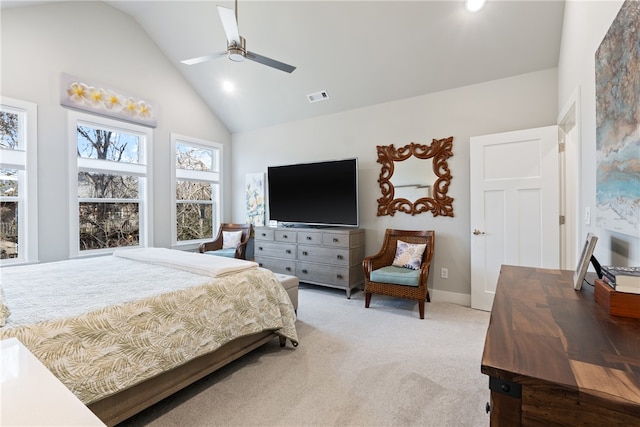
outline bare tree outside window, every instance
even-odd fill
[[[79,236],[80,250],[87,250],[139,245],[140,239],[139,221],[140,187],[140,179],[136,176],[121,174],[112,171],[106,172],[85,171],[81,169],[78,174],[79,226]],[[129,163],[138,163],[140,143],[138,136],[94,127],[77,125],[77,153],[80,158],[92,159],[110,162]]]
[[[19,182],[19,170],[12,168],[0,168],[0,197],[3,199],[0,202],[0,259],[14,258],[18,256],[18,236]],[[0,148],[8,150],[19,150],[20,142],[19,114],[6,111],[0,111]]]
[[[0,111],[0,148],[13,149],[18,148],[19,140],[19,118],[18,114],[4,111]]]
[[[217,170],[217,152],[213,149],[178,142],[176,146],[176,169],[195,172],[191,175],[191,179],[178,179],[176,183],[176,201],[177,241],[184,241],[201,239],[213,237],[213,227],[216,222],[214,204],[217,199],[218,184],[210,181],[210,173]]]

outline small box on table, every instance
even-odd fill
[[[595,300],[608,314],[612,315],[636,318],[640,318],[640,294],[626,293],[617,291],[612,288],[602,280],[596,278],[594,285],[594,292]]]

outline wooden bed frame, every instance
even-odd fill
[[[87,405],[107,426],[113,426],[121,422],[222,367],[261,346],[275,338],[279,337],[281,346],[285,345],[286,339],[279,336],[273,331],[265,331],[258,333],[238,338],[226,344],[215,351],[196,358],[180,366],[153,377],[117,393]]]

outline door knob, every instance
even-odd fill
[[[486,233],[484,232],[483,232],[477,229],[474,229],[473,234],[476,235],[483,235]]]

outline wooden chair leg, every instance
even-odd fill
[[[420,319],[424,319],[425,307],[425,302],[424,300],[420,300],[419,302],[418,300],[418,305],[419,309]]]
[[[365,308],[369,308],[371,299],[371,292],[366,292],[365,295]]]

